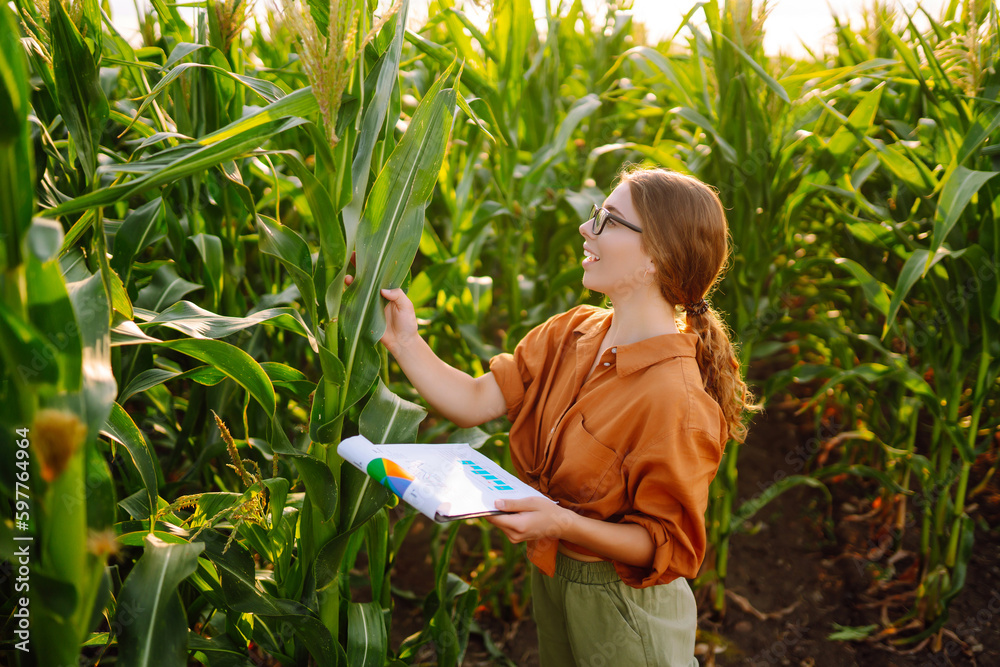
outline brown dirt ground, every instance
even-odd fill
[[[874,552],[888,511],[870,506],[878,488],[849,481],[829,484],[834,500],[831,507],[818,490],[796,486],[767,505],[753,519],[756,533],[735,535],[731,544],[727,610],[722,618],[712,610],[709,586],[696,591],[700,609],[698,654],[701,665],[793,665],[805,667],[875,667],[1000,666],[1000,521],[973,511],[980,524],[965,587],[953,603],[938,652],[929,644],[891,648],[886,642],[846,642],[827,639],[835,626],[862,626],[898,618],[909,608],[905,582],[917,573],[910,550],[920,528],[913,527],[885,552]],[[813,429],[780,409],[757,418],[740,458],[739,502],[749,499],[779,476],[795,473],[796,448],[808,445]],[[504,664],[531,667],[538,665],[537,640],[529,609],[515,598],[498,610],[482,605],[475,616],[482,634],[473,630],[463,666]],[[393,650],[423,626],[421,600],[432,589],[433,575],[429,546],[433,529],[428,521],[415,522],[397,559],[393,575],[393,590],[411,592],[416,598],[396,594],[391,643]],[[480,561],[478,527],[468,524],[461,528],[450,570],[467,582]],[[870,567],[849,553],[866,553],[878,566],[895,568],[888,586],[874,586]],[[435,665],[434,649],[426,645],[417,652],[416,664]],[[524,577],[523,563],[515,568],[515,591]],[[507,661],[486,649],[485,634]]]

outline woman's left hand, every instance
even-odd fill
[[[543,498],[532,497],[519,499],[496,501],[496,507],[508,513],[488,516],[486,520],[501,529],[512,543],[519,543],[527,540],[558,539],[563,535],[570,524],[577,516],[574,512]]]

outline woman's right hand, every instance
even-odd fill
[[[419,337],[414,306],[401,288],[393,289],[382,289],[381,294],[388,302],[385,308],[386,330],[380,340],[391,353],[395,356],[400,349],[409,345]]]

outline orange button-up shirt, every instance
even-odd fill
[[[696,576],[706,549],[705,514],[710,483],[718,469],[728,431],[723,411],[705,391],[695,356],[696,334],[667,334],[607,349],[588,379],[587,375],[613,318],[613,311],[582,305],[553,318],[529,332],[512,354],[500,354],[489,365],[507,402],[512,460],[522,480],[578,514],[597,520],[638,523],[650,533],[656,550],[651,568],[613,562],[618,573],[626,584],[639,588]],[[554,574],[558,540],[542,539],[528,543],[528,558],[550,577]]]

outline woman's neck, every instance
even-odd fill
[[[606,345],[625,345],[661,335],[678,332],[674,315],[674,308],[658,295],[654,297],[640,297],[615,302],[611,324],[604,340]]]

